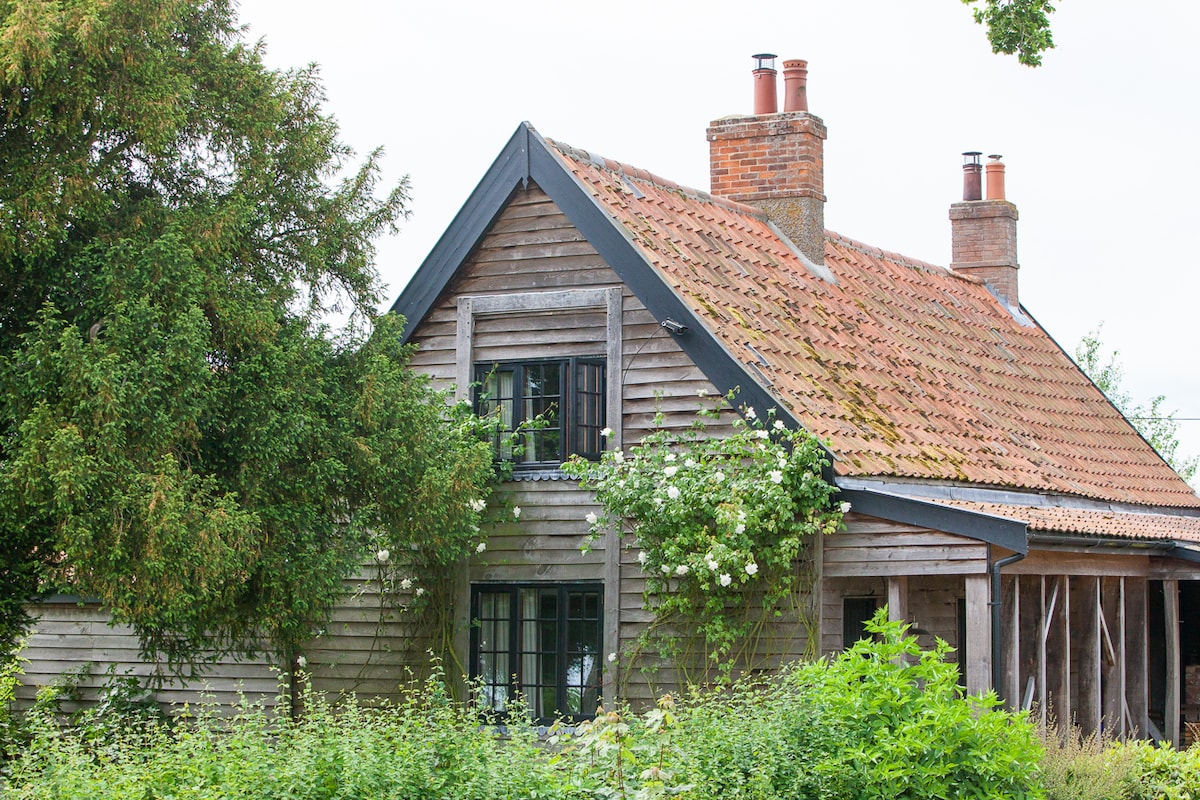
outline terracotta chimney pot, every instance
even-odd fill
[[[792,59],[783,61],[784,89],[784,112],[808,112],[808,107],[806,90],[807,74],[807,64],[805,60]]]
[[[1005,200],[1005,165],[1000,161],[1001,155],[989,155],[990,162],[986,165],[987,191],[987,200]]]
[[[756,62],[756,67],[753,72],[754,88],[754,115],[776,114],[778,109],[776,81],[777,72],[774,68],[774,60],[777,55],[764,53],[752,56]]]

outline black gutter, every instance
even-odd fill
[[[1005,699],[1001,693],[1002,667],[1004,660],[1004,646],[1002,632],[1002,625],[1001,568],[1017,562],[1027,557],[1025,553],[1014,553],[1013,555],[1000,559],[992,563],[989,568],[991,580],[991,597],[989,602],[991,614],[992,672],[992,688],[1002,700]]]

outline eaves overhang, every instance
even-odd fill
[[[842,488],[837,498],[850,502],[853,512],[963,536],[1007,549],[1023,555],[1028,553],[1028,525],[1021,521],[943,505],[907,496],[859,488]]]

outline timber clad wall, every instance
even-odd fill
[[[106,671],[112,664],[115,678],[133,675],[142,678],[154,675],[157,665],[140,662],[137,638],[128,626],[109,626],[109,616],[96,605],[67,601],[44,603],[31,611],[39,619],[21,654],[28,662],[16,697],[22,707],[32,703],[39,689],[60,683],[64,675],[78,670],[82,665],[91,665],[91,675],[78,684],[84,691],[81,704],[64,703],[65,712],[94,703],[94,690],[107,682]],[[243,699],[273,708],[279,693],[277,676],[265,659],[244,661],[224,660],[215,663],[208,675],[186,682],[168,681],[156,697],[162,705],[209,702],[227,707],[236,705]]]

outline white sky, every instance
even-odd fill
[[[265,39],[270,67],[297,67],[316,61],[344,139],[361,153],[383,145],[387,178],[411,177],[413,214],[399,236],[379,243],[379,261],[391,304],[520,122],[528,119],[543,135],[638,166],[687,186],[708,189],[706,125],[713,118],[752,111],[751,54],[765,51],[809,61],[809,106],[826,124],[826,227],[875,246],[946,266],[950,257],[949,204],[961,198],[961,151],[1004,154],[1008,198],[1019,206],[1020,301],[1068,352],[1102,322],[1104,344],[1121,352],[1126,388],[1139,401],[1161,393],[1179,416],[1200,418],[1200,376],[1196,356],[1200,263],[1196,245],[1200,208],[1200,167],[1195,150],[1200,112],[1200,62],[1193,52],[1200,34],[1200,3],[1171,0],[1061,0],[1052,19],[1057,46],[1037,70],[991,52],[984,33],[959,0],[761,0],[757,2],[678,0],[371,2],[367,0],[242,0],[240,14],[251,40]],[[1181,423],[1181,451],[1200,455],[1200,420]]]

